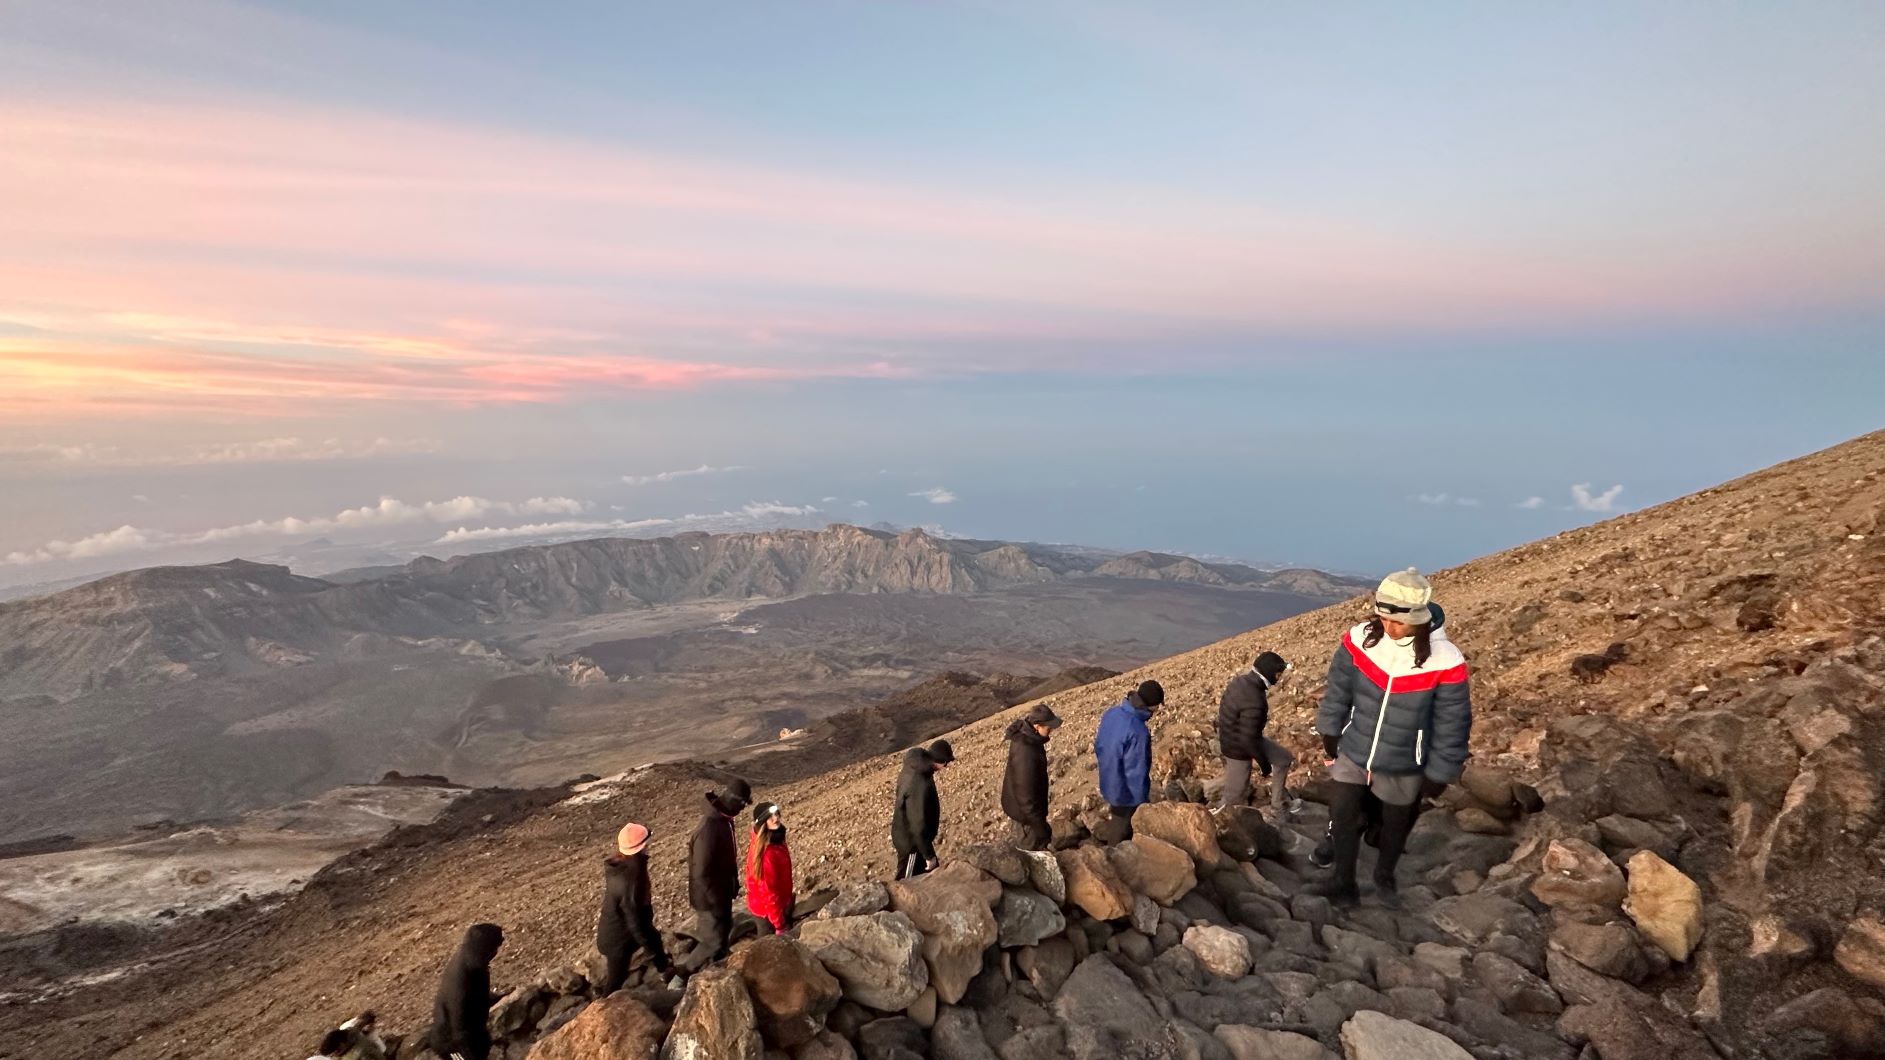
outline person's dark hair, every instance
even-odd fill
[[[353,1045],[353,1036],[351,1031],[344,1029],[334,1029],[329,1031],[324,1035],[317,1053],[321,1056],[338,1057]]]
[[[1429,657],[1431,650],[1430,642],[1431,624],[1414,627],[1414,660],[1416,669],[1422,667]],[[1367,622],[1367,635],[1362,645],[1364,649],[1373,647],[1385,636],[1385,626],[1380,616],[1371,616]]]

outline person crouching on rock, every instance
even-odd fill
[[[1024,717],[1016,719],[1005,732],[1009,750],[1001,794],[1001,809],[1014,823],[1017,836],[1016,845],[1025,850],[1037,851],[1047,849],[1052,840],[1052,831],[1047,819],[1049,807],[1049,779],[1047,767],[1047,742],[1062,722],[1049,705],[1044,703],[1035,706]]]
[[[934,775],[954,762],[953,747],[946,740],[938,739],[926,747],[912,748],[905,756],[896,791],[895,804],[891,826],[893,847],[897,860],[895,878],[900,880],[936,869],[939,861],[934,845],[940,831],[940,803]]]
[[[492,1044],[488,1023],[493,998],[490,983],[490,966],[503,942],[503,931],[496,924],[478,923],[468,929],[461,944],[444,970],[435,1000],[433,1021],[428,1036],[428,1046],[446,1060],[487,1060]]]
[[[1373,617],[1347,631],[1330,664],[1327,688],[1317,714],[1317,731],[1322,737],[1335,793],[1331,803],[1334,875],[1311,891],[1347,905],[1358,900],[1356,867],[1365,819],[1364,801],[1371,792],[1382,803],[1375,880],[1378,895],[1389,905],[1398,899],[1395,870],[1411,832],[1420,798],[1436,796],[1459,777],[1467,758],[1472,719],[1468,669],[1462,653],[1433,622],[1430,582],[1412,568],[1386,577],[1376,591]]]
[[[740,889],[740,862],[733,820],[751,803],[751,787],[743,780],[735,779],[716,793],[706,794],[707,809],[691,840],[689,864],[689,901],[695,913],[694,937],[696,946],[682,961],[682,969],[690,974],[727,955],[732,927],[732,904]]]
[[[377,1031],[375,1013],[370,1010],[343,1023],[323,1037],[319,1050],[310,1060],[385,1060],[386,1044]]]
[[[753,831],[750,838],[745,871],[748,910],[770,926],[774,932],[782,933],[787,929],[795,902],[792,862],[779,804],[763,804],[755,807]]]
[[[631,960],[638,951],[646,951],[655,969],[667,980],[675,972],[655,925],[646,849],[651,837],[650,829],[632,821],[621,828],[616,839],[617,853],[604,861],[604,890],[597,932],[597,947],[605,959],[605,980],[598,985],[600,997],[620,989],[628,975]]]
[[[1094,746],[1098,765],[1100,791],[1109,808],[1119,834],[1107,837],[1112,841],[1119,842],[1132,837],[1131,818],[1140,806],[1150,801],[1151,740],[1147,721],[1165,700],[1162,687],[1157,681],[1147,680],[1102,716]]]
[[[1266,729],[1269,716],[1268,691],[1281,687],[1288,678],[1291,666],[1277,653],[1266,651],[1259,655],[1248,670],[1231,679],[1222,696],[1218,721],[1218,738],[1224,762],[1224,779],[1220,802],[1223,807],[1246,805],[1250,792],[1250,780],[1253,763],[1271,784],[1271,804],[1280,819],[1288,820],[1301,810],[1301,801],[1290,795],[1286,781],[1296,759],[1290,751],[1267,737]]]

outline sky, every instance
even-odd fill
[[[460,3],[8,0],[0,5],[0,585],[35,584],[126,567],[290,552],[310,541],[448,552],[560,534],[886,521],[984,537],[1170,550],[1362,572],[1441,566],[1672,498],[1885,426],[1885,7],[1875,4],[1356,5],[1126,2]]]

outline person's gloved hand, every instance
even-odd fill
[[[1435,799],[1445,792],[1449,786],[1446,782],[1439,781],[1429,778],[1423,778],[1420,791],[1421,797],[1428,799]]]

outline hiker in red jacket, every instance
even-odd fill
[[[773,931],[782,933],[786,930],[795,902],[792,862],[779,804],[760,804],[754,810],[754,827],[750,838],[745,873],[748,906],[751,913],[772,925]]]

